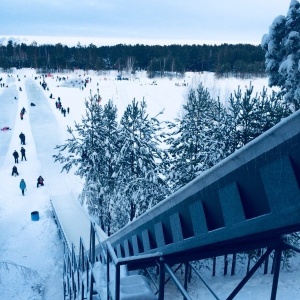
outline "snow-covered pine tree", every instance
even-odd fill
[[[270,95],[267,94],[267,89],[263,88],[262,92],[253,96],[253,87],[250,81],[250,85],[246,89],[245,93],[243,95],[240,86],[234,93],[230,95],[228,111],[230,115],[231,123],[230,127],[232,132],[230,139],[231,146],[229,146],[232,152],[247,144],[249,142],[279,122],[283,118],[288,116],[291,112],[288,103],[282,99],[282,95],[274,92]]]
[[[268,73],[269,79],[269,86],[279,86],[283,95],[285,95],[285,100],[292,104],[294,109],[297,110],[300,108],[300,49],[300,4],[298,0],[291,0],[290,6],[286,17],[282,16],[275,18],[269,29],[269,33],[264,35],[262,39],[261,45],[266,53],[265,58],[266,72]]]
[[[256,123],[258,122],[257,117],[258,119],[257,110],[256,111],[258,99],[256,97],[252,97],[253,87],[250,81],[250,86],[248,86],[243,96],[240,87],[234,93],[230,95],[229,104],[229,110],[232,117],[233,137],[233,148],[234,150],[239,148],[246,144],[255,137],[258,136],[257,131],[257,127]]]
[[[211,167],[228,155],[229,148],[228,147],[227,137],[229,132],[226,128],[226,122],[227,114],[225,109],[220,102],[212,99],[209,93],[200,82],[198,87],[189,91],[186,104],[183,105],[183,114],[182,118],[178,118],[173,122],[168,122],[168,127],[171,131],[165,141],[168,146],[168,158],[164,159],[166,173],[165,174],[167,180],[174,191],[188,183],[203,171]]]
[[[116,151],[117,129],[116,115],[117,109],[110,100],[103,108],[97,101],[97,96],[91,95],[89,99],[85,101],[86,112],[80,123],[75,123],[75,130],[69,127],[68,130],[71,136],[65,144],[56,146],[58,154],[54,155],[55,160],[63,164],[62,171],[70,171],[72,167],[76,167],[75,174],[84,179],[84,184],[81,196],[81,201],[86,201],[90,215],[97,217],[102,228],[109,233],[110,223],[110,205],[111,195],[115,192],[113,188],[114,184],[113,174],[114,172],[114,160]]]
[[[101,106],[95,104],[92,96],[90,99],[85,101],[85,109],[86,107],[85,115],[82,119],[80,123],[75,122],[75,130],[68,126],[67,131],[71,137],[67,139],[65,144],[61,145],[57,145],[55,149],[58,149],[58,154],[54,155],[55,160],[63,164],[62,171],[66,171],[69,172],[72,167],[77,167],[76,173],[82,177],[85,177],[93,164],[93,153],[95,149],[96,141],[96,131],[98,116],[101,116],[103,114],[103,110]]]
[[[98,140],[97,147],[97,165],[91,169],[89,176],[91,179],[92,185],[87,187],[83,192],[87,191],[87,193],[93,195],[85,199],[88,205],[89,210],[99,221],[99,225],[109,236],[111,232],[111,213],[114,202],[116,191],[116,187],[115,183],[116,179],[114,175],[116,166],[116,159],[118,151],[117,143],[118,139],[117,109],[111,100],[106,104],[104,106],[103,113],[100,117],[97,128],[97,136]]]
[[[118,167],[114,175],[117,179],[118,185],[113,217],[115,222],[114,231],[123,226],[165,198],[168,190],[159,173],[159,166],[162,156],[162,152],[159,147],[160,141],[160,132],[161,128],[160,123],[156,117],[149,117],[146,111],[146,103],[143,99],[140,103],[133,98],[132,104],[128,105],[121,119],[120,123],[119,142],[118,140],[119,149],[117,161]]]
[[[267,93],[267,89],[264,87],[262,91],[259,96],[258,108],[259,124],[259,134],[263,133],[271,128],[283,119],[290,115],[292,112],[289,103],[283,99],[282,93],[277,93],[274,91],[270,94]]]

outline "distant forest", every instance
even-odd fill
[[[243,44],[201,45],[168,45],[164,46],[156,45],[146,45],[140,44],[132,45],[120,44],[112,46],[102,46],[98,47],[92,44],[88,46],[81,46],[79,42],[77,46],[69,47],[59,43],[55,45],[46,44],[44,45],[39,45],[35,42],[29,45],[24,43],[18,44],[10,41],[5,45],[0,45],[0,68],[7,70],[14,67],[19,68],[34,68],[43,72],[49,72],[79,69],[100,71],[105,70],[117,70],[121,72],[134,73],[139,70],[146,70],[150,78],[158,76],[169,76],[172,74],[182,75],[187,71],[201,72],[206,71],[214,72],[219,76],[235,76],[239,77],[258,76],[265,76],[265,54],[260,45]]]

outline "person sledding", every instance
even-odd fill
[[[16,166],[15,165],[12,169],[12,176],[16,176],[15,177],[19,175],[18,171]]]
[[[37,180],[37,187],[38,189],[39,185],[44,186],[44,180],[42,176],[39,176]]]
[[[1,127],[1,131],[6,131],[11,130],[11,128],[7,126],[2,128]]]

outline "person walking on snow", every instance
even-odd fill
[[[19,174],[16,166],[15,165],[12,169],[12,176],[18,176]]]
[[[21,160],[22,162],[24,157],[25,161],[27,161],[25,152],[27,151],[25,150],[22,146],[20,151],[21,153]]]
[[[14,160],[15,158],[15,163],[19,163],[18,162],[19,155],[17,151],[16,150],[13,152]]]
[[[37,180],[37,187],[38,189],[39,185],[44,186],[44,180],[42,176],[39,176]]]
[[[25,145],[25,135],[22,131],[19,136],[20,140],[21,140],[21,144],[24,145]]]
[[[24,192],[26,188],[26,184],[24,180],[25,179],[21,179],[20,184],[21,185],[19,185],[22,192],[23,197],[24,196]]]
[[[22,121],[23,119],[24,113],[22,112],[20,112],[20,117]]]

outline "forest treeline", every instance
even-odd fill
[[[183,74],[187,71],[192,71],[196,72],[209,71],[214,72],[220,76],[235,76],[242,77],[265,76],[265,54],[260,45],[243,44],[201,45],[146,45],[140,44],[132,45],[120,44],[112,46],[102,46],[98,47],[92,44],[85,46],[81,46],[79,42],[77,46],[69,47],[60,43],[53,45],[49,44],[39,45],[35,42],[28,45],[24,43],[18,44],[10,40],[6,45],[0,45],[0,67],[7,71],[11,68],[33,68],[46,72],[80,69],[89,70],[117,70],[121,72],[128,72],[133,73],[137,70],[147,70],[148,76],[153,77],[158,76],[163,77],[172,74]]]

